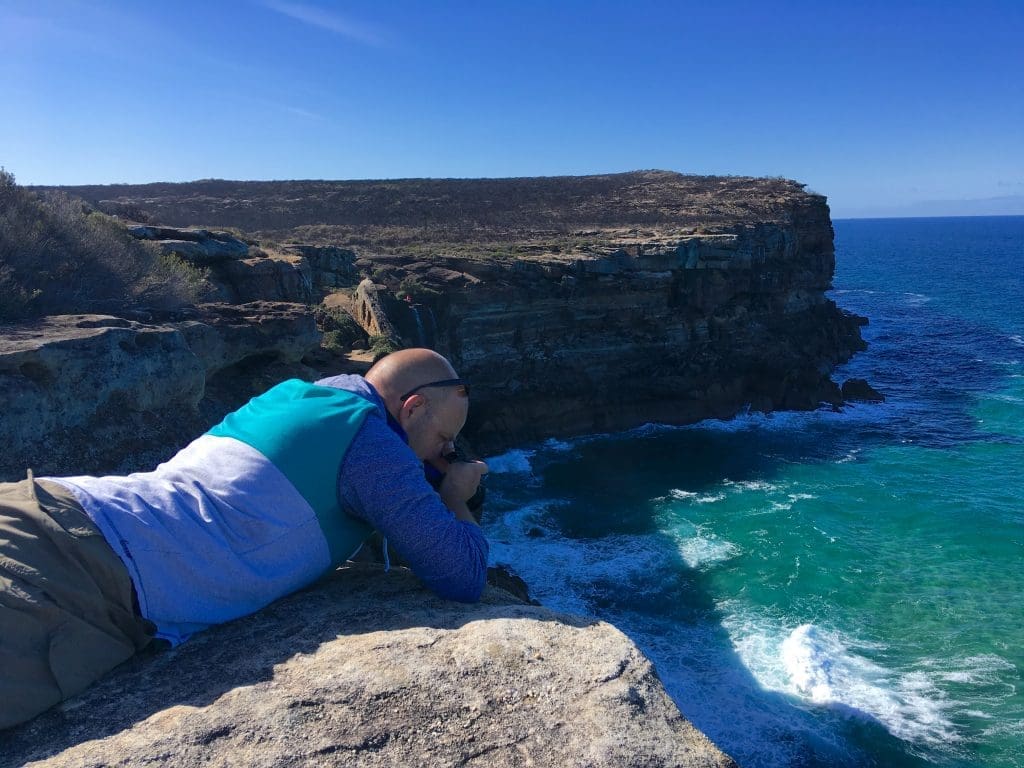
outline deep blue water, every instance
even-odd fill
[[[528,446],[492,460],[488,530],[494,561],[509,563],[549,607],[604,617],[631,636],[651,658],[683,713],[744,766],[1024,766],[1024,258],[1024,217],[836,221],[837,269],[833,297],[841,307],[871,318],[863,333],[871,346],[836,373],[836,378],[865,377],[887,396],[887,403],[797,414],[751,415],[676,429],[651,425],[630,432]]]

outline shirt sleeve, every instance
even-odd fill
[[[408,563],[415,574],[431,589],[443,598],[473,603],[479,599],[485,585],[489,547],[480,527],[456,518],[425,479],[422,466],[411,450],[387,426],[381,417],[371,414],[366,419],[350,445],[339,474],[339,498],[346,509],[378,530]]]

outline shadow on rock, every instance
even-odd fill
[[[566,615],[520,602],[506,591],[489,585],[479,605],[443,601],[428,593],[408,570],[395,568],[386,573],[377,565],[353,564],[254,615],[201,633],[177,649],[134,658],[84,693],[0,736],[3,766],[39,761],[46,765],[91,764],[132,765],[144,760],[193,766],[228,761],[248,765],[340,764],[354,759],[362,765],[407,764],[418,755],[436,764],[567,764],[578,754],[594,765],[734,765],[678,713],[646,658],[616,629],[595,619]]]

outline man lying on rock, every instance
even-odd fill
[[[124,476],[43,478],[0,484],[0,728],[12,726],[77,693],[156,638],[176,645],[206,627],[247,615],[317,579],[352,555],[372,530],[379,531],[425,583],[441,597],[468,602],[478,601],[486,580],[488,545],[465,501],[473,496],[487,467],[481,462],[447,462],[468,412],[468,388],[445,358],[427,349],[407,349],[384,357],[363,376],[336,376],[311,384],[295,380],[283,382],[248,403],[151,472]],[[445,474],[436,492],[425,479],[423,461]]]

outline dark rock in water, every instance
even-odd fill
[[[529,596],[528,586],[522,578],[505,566],[500,565],[488,567],[487,583],[504,590],[526,603],[538,605],[540,604]]]
[[[860,378],[853,378],[845,381],[842,386],[842,397],[845,402],[884,402],[886,397],[875,389],[864,379]]]
[[[284,599],[253,616],[201,633],[177,649],[132,660],[84,693],[25,724],[0,734],[0,766],[135,766],[139,765],[340,766],[476,765],[499,766],[692,766],[732,768],[735,764],[680,714],[648,661],[627,637],[607,623],[522,604],[502,589],[488,587],[480,604],[468,605],[440,600],[426,592],[409,572],[399,568],[385,574],[378,566],[347,566],[312,588]]]

